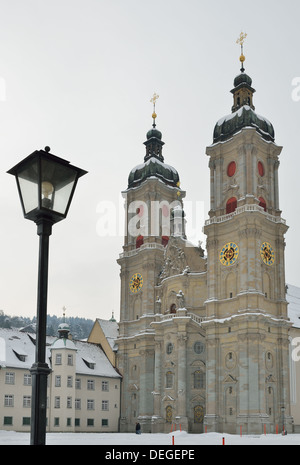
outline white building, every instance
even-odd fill
[[[119,425],[120,399],[120,385],[121,377],[110,362],[101,347],[95,344],[79,341],[73,341],[68,338],[70,330],[66,323],[59,326],[59,338],[47,337],[46,360],[52,371],[48,377],[47,406],[47,432],[111,432],[118,431]],[[31,405],[31,377],[30,370],[35,358],[35,334],[14,330],[0,328],[0,429],[23,431],[30,431]]]

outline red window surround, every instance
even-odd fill
[[[265,209],[263,210],[266,211],[267,209],[266,202],[264,198],[260,197],[259,198],[259,206]]]
[[[137,249],[141,247],[142,244],[143,246],[144,241],[144,237],[141,235],[139,235],[136,240],[136,247]]]
[[[230,178],[231,177],[235,174],[236,170],[236,164],[233,160],[232,162],[230,162],[227,168],[227,174]]]
[[[237,199],[234,197],[233,197],[229,199],[226,204],[226,214],[228,214],[232,213],[236,210],[237,206]]]

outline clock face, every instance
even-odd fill
[[[234,242],[230,242],[226,244],[225,244],[220,252],[219,257],[221,263],[225,266],[229,266],[233,265],[236,261],[239,255],[239,247]]]
[[[269,243],[268,242],[264,242],[261,244],[260,251],[260,255],[264,263],[269,266],[273,265],[275,260],[275,253],[273,249]]]
[[[130,280],[129,286],[132,293],[137,293],[142,288],[143,284],[143,278],[141,274],[139,273],[135,273]]]

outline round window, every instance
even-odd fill
[[[236,164],[233,160],[232,162],[230,162],[227,168],[227,174],[230,178],[231,177],[235,174],[236,170]]]

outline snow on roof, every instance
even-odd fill
[[[115,342],[119,334],[119,327],[117,322],[108,320],[104,320],[99,318],[97,320],[106,338],[112,349],[116,348],[115,347]]]
[[[289,304],[288,307],[288,315],[290,319],[294,326],[295,327],[300,328],[300,287],[297,287],[293,285],[287,285],[287,295],[286,297]]]
[[[97,345],[81,341],[72,341],[66,340],[66,345],[63,341],[51,336],[47,336],[46,341],[46,361],[51,368],[51,349],[76,349],[76,374],[83,374],[119,378],[120,376],[116,371],[109,361],[101,348]],[[28,333],[13,329],[0,328],[0,366],[10,368],[20,368],[29,370],[35,361],[35,340]]]

